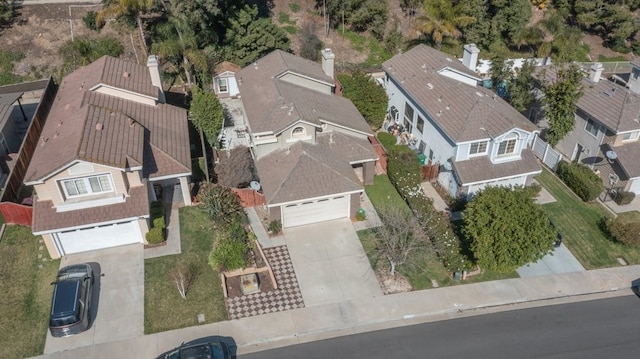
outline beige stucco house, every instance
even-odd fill
[[[146,66],[111,57],[105,56],[93,63],[78,69],[63,79],[42,132],[41,138],[25,177],[25,185],[33,185],[34,191],[32,232],[36,235],[42,235],[50,255],[54,258],[73,253],[133,243],[144,243],[149,227],[150,202],[156,200],[156,191],[163,186],[174,186],[182,194],[185,204],[190,204],[189,181],[191,168],[187,116],[186,110],[166,104],[156,56],[150,56]]]

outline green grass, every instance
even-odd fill
[[[378,175],[374,177],[374,184],[364,188],[367,195],[376,209],[384,208],[388,206],[401,208],[409,214],[410,210],[405,201],[402,199],[389,179],[386,175]]]
[[[43,353],[48,327],[48,317],[52,292],[51,282],[55,280],[56,274],[60,264],[59,260],[50,260],[46,248],[39,251],[39,247],[45,245],[38,242],[41,237],[32,236],[30,227],[11,225],[6,227],[0,246],[0,292],[3,293],[0,303],[0,327],[2,331],[0,338],[0,358],[22,358],[40,355]],[[46,261],[37,257],[40,253]]]
[[[180,209],[181,254],[145,260],[145,334],[197,325],[197,314],[205,314],[205,324],[228,319],[227,317],[220,278],[217,272],[212,270],[207,263],[213,240],[213,230],[212,223],[207,214],[199,207],[187,207]],[[188,291],[186,300],[181,298],[175,286],[171,281],[171,272],[177,264],[187,262],[196,263],[199,269],[198,274]]]
[[[630,212],[625,212],[618,215],[618,217],[619,217],[625,220],[625,222],[629,223],[630,222],[640,222],[640,212],[638,211],[634,211]]]
[[[629,60],[623,56],[618,56],[608,57],[604,55],[600,54],[598,57],[598,62],[628,62]]]
[[[279,12],[278,17],[278,22],[282,24],[286,24],[295,25],[296,23],[296,22],[291,20],[288,14],[284,12]]]
[[[18,76],[13,73],[14,67],[14,62],[20,61],[25,56],[22,53],[5,50],[0,50],[0,85],[7,85],[17,83],[23,80]]]
[[[362,65],[366,67],[378,67],[385,61],[391,58],[393,54],[386,50],[383,43],[372,37],[361,34],[340,26],[336,31],[336,33],[345,38],[351,43],[353,51],[354,50],[361,53],[366,53],[369,55]]]
[[[288,25],[283,27],[283,29],[288,33],[293,35],[297,34],[298,29],[297,28],[296,26],[290,25]]]
[[[297,13],[300,9],[300,5],[296,3],[290,3],[289,6],[290,10],[295,13],[296,11]]]
[[[640,248],[625,246],[609,239],[599,227],[600,220],[604,217],[610,218],[611,214],[598,203],[585,203],[572,193],[560,180],[547,170],[545,169],[537,178],[541,185],[548,190],[557,202],[543,205],[543,209],[547,212],[550,218],[563,236],[564,242],[581,264],[587,269],[592,269],[619,266],[616,257],[622,256],[631,264],[640,264]]]

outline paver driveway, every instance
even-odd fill
[[[70,255],[61,259],[61,267],[76,263],[87,262],[92,263],[96,277],[93,301],[92,316],[92,323],[90,329],[82,333],[68,337],[60,338],[53,338],[48,332],[44,352],[45,354],[136,337],[144,335],[144,269],[143,248],[142,244],[136,244]]]
[[[284,236],[295,271],[304,301],[306,307],[383,295],[377,280],[352,224],[348,219],[332,221],[286,229]]]

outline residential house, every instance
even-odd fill
[[[213,90],[218,98],[229,98],[227,97],[236,98],[239,94],[238,83],[236,82],[235,73],[241,69],[240,66],[227,61],[224,61],[216,66],[214,70],[213,83]]]
[[[640,59],[631,60],[632,72],[623,76],[614,76],[614,82],[602,78],[603,66],[599,63],[594,64],[591,68],[588,76],[583,79],[584,92],[577,104],[574,129],[570,132],[557,144],[556,149],[573,162],[579,162],[591,166],[602,178],[606,188],[614,188],[618,191],[629,191],[640,195]]]
[[[372,184],[377,156],[370,143],[371,129],[351,101],[335,94],[334,65],[334,54],[328,49],[322,51],[322,65],[279,50],[271,53],[235,73],[244,109],[250,144],[271,220],[280,220],[284,228],[335,219],[353,217],[360,207],[360,197],[363,191],[363,184]]]
[[[190,203],[189,179],[191,168],[187,115],[186,110],[165,103],[157,57],[152,55],[145,66],[106,56],[69,74],[62,80],[25,178],[25,185],[33,185],[34,191],[32,232],[42,236],[52,258],[74,253],[132,243],[143,243],[150,226],[150,202],[156,200],[163,186],[174,186],[186,205]]]
[[[466,45],[462,62],[446,54],[425,45],[420,45],[383,63],[385,86],[389,99],[388,122],[397,124],[402,131],[401,137],[420,154],[424,154],[430,165],[439,165],[441,169],[438,180],[452,196],[468,197],[487,186],[528,185],[533,176],[542,171],[531,150],[531,144],[537,132],[536,127],[501,98],[491,91],[480,86],[481,80],[474,71],[479,51],[475,45]]]

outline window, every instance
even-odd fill
[[[637,140],[640,134],[640,131],[634,131],[636,132],[632,132],[623,134],[623,141],[632,141]]]
[[[592,119],[588,119],[587,123],[585,127],[585,130],[593,135],[597,137],[599,129],[599,127]]]
[[[67,197],[81,196],[107,192],[112,192],[112,187],[110,177],[109,175],[101,175],[99,176],[85,177],[62,181],[64,191]]]
[[[632,79],[638,79],[638,78],[640,75],[640,69],[633,67],[631,75]]]
[[[487,142],[474,142],[476,143],[471,143],[470,148],[469,155],[476,155],[485,154],[487,151]]]
[[[498,150],[498,154],[499,156],[511,154],[515,152],[515,149],[517,140],[514,138],[512,139],[508,139],[501,142],[500,142]]]
[[[417,123],[417,128],[420,134],[424,133],[423,132],[424,126],[424,119],[419,115],[418,114]]]
[[[414,114],[414,110],[407,102],[405,105],[405,122],[409,122],[412,123]]]
[[[228,85],[227,78],[218,78],[218,89],[220,93],[224,93],[228,92]]]
[[[295,127],[292,131],[292,137],[304,137],[306,132],[304,128],[305,127]]]

